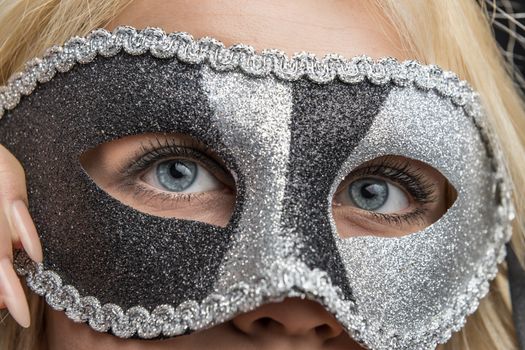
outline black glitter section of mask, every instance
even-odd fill
[[[300,230],[305,241],[304,248],[300,255],[310,268],[320,268],[328,273],[333,283],[341,288],[345,295],[352,299],[351,286],[344,272],[345,267],[339,255],[330,223],[330,211],[329,200],[330,190],[342,165],[360,141],[365,137],[390,90],[390,86],[377,86],[367,82],[351,85],[340,82],[323,85],[301,79],[293,85],[293,107],[291,125],[290,164],[284,201],[283,226]]]
[[[229,226],[224,228],[194,221],[160,217],[142,213],[118,201],[99,188],[81,168],[78,158],[85,150],[100,143],[127,135],[149,132],[181,132],[194,136],[207,145],[218,145],[216,151],[230,168],[236,170],[235,162],[220,145],[219,133],[209,123],[211,111],[199,83],[199,65],[188,65],[173,59],[157,59],[150,55],[132,56],[123,53],[111,58],[97,57],[93,63],[75,66],[69,73],[58,73],[52,81],[38,86],[34,94],[24,97],[16,109],[6,114],[0,122],[0,140],[21,162],[26,172],[30,211],[42,241],[45,259],[44,266],[60,274],[65,284],[71,284],[77,288],[82,296],[94,295],[103,303],[115,303],[124,308],[140,305],[150,309],[158,305],[167,303],[176,306],[189,299],[200,301],[209,294],[216,279],[219,266],[229,246],[240,208],[236,207]]]

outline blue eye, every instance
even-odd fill
[[[360,179],[350,184],[348,189],[350,198],[355,205],[361,209],[371,211],[379,209],[387,202],[389,195],[389,189],[387,183],[382,180],[374,178],[363,178],[365,179]]]
[[[156,172],[159,184],[169,191],[180,192],[185,190],[193,184],[198,174],[198,169],[196,163],[188,160],[175,159],[177,160],[169,160],[162,162],[157,165]]]
[[[409,199],[402,189],[395,185],[387,181],[378,178],[370,177],[363,177],[351,182],[336,198],[336,202],[344,205],[356,207],[363,210],[381,213],[398,213],[410,206]]]
[[[225,187],[221,181],[220,181],[202,165],[198,162],[182,158],[173,158],[156,162],[147,168],[148,169],[141,178],[145,182],[158,190],[171,192],[184,193],[206,192],[218,190]]]

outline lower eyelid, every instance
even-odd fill
[[[355,220],[357,217],[360,221],[365,220],[372,223],[384,225],[385,224],[411,224],[413,220],[424,220],[424,216],[428,209],[422,204],[415,208],[411,202],[410,205],[406,208],[411,210],[404,210],[400,212],[392,213],[382,213],[364,210],[357,207],[336,205],[331,208],[334,216],[338,214],[349,220]]]
[[[404,224],[409,225],[416,224],[425,225],[425,216],[426,210],[419,208],[411,212],[403,214],[394,214],[372,213],[373,217],[374,216],[380,221],[390,224],[396,225],[400,225]]]
[[[399,225],[393,224],[375,215],[376,213],[364,211],[358,208],[353,208],[351,209],[338,207],[333,209],[332,215],[336,224],[345,226],[344,232],[338,232],[343,237],[365,235],[390,236],[399,236],[407,233],[403,224],[410,224],[407,222],[403,222]]]
[[[226,196],[234,196],[227,187],[217,190],[205,192],[179,193],[170,194],[169,192],[159,191],[152,187],[146,184],[136,183],[133,190],[132,197],[144,204],[160,210],[167,210],[190,206],[205,205],[223,200]]]

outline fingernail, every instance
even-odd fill
[[[31,258],[32,259],[37,262],[42,262],[43,258],[42,250],[36,228],[30,215],[26,204],[21,200],[15,200],[11,205],[11,220],[13,225],[19,236],[24,249]]]
[[[9,258],[4,258],[0,260],[0,292],[4,302],[13,318],[23,327],[26,328],[30,326],[30,318],[28,305],[23,291],[21,287],[20,282],[12,266],[12,264]]]

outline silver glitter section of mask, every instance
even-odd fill
[[[238,72],[217,72],[204,65],[201,71],[203,89],[206,93],[215,116],[210,122],[219,124],[216,128],[222,132],[221,142],[235,158],[240,161],[237,177],[238,187],[248,189],[243,195],[241,211],[233,233],[233,242],[221,265],[214,291],[217,295],[228,295],[232,285],[236,285],[241,281],[259,293],[267,294],[271,299],[306,295],[312,291],[311,281],[318,279],[318,271],[309,269],[301,259],[303,241],[300,230],[288,229],[282,226],[283,204],[289,163],[291,135],[290,128],[292,108],[292,94],[291,85],[272,77],[263,79],[248,76]],[[324,283],[333,292],[309,295],[320,302],[341,321],[344,326],[358,339],[356,331],[363,322],[355,317],[354,304],[345,298],[339,287],[334,287],[327,276]],[[242,306],[245,311],[254,310],[255,304],[248,303]],[[283,265],[295,272],[295,277],[282,269]],[[265,281],[271,281],[275,287],[268,288]]]
[[[280,225],[285,188],[291,136],[289,127],[292,109],[292,94],[288,85],[273,78],[259,79],[236,72],[217,72],[204,65],[201,69],[203,90],[207,92],[210,105],[215,112],[211,122],[221,125],[216,129],[221,130],[221,141],[233,156],[241,162],[238,180],[247,191],[243,195],[243,209],[233,234],[233,242],[221,266],[215,291],[222,293],[236,281],[245,280],[248,275],[258,279],[261,271],[266,270],[273,260],[294,255],[301,248],[297,246],[301,241],[297,232],[282,232]]]
[[[389,238],[373,236],[362,236],[343,239],[336,235],[337,244],[343,258],[358,306],[359,315],[366,320],[366,326],[361,333],[366,344],[373,349],[433,349],[439,343],[443,343],[464,324],[466,315],[475,311],[481,298],[488,292],[488,282],[496,276],[498,262],[505,256],[505,243],[510,238],[512,214],[506,202],[500,205],[501,197],[500,180],[493,170],[484,145],[474,124],[466,122],[462,110],[431,92],[425,92],[412,88],[395,88],[391,92],[381,111],[376,117],[368,135],[360,143],[341,169],[341,178],[365,161],[384,155],[398,155],[423,161],[440,171],[454,186],[459,194],[456,202],[438,221],[421,231],[403,237]],[[334,183],[333,193],[339,183]]]

